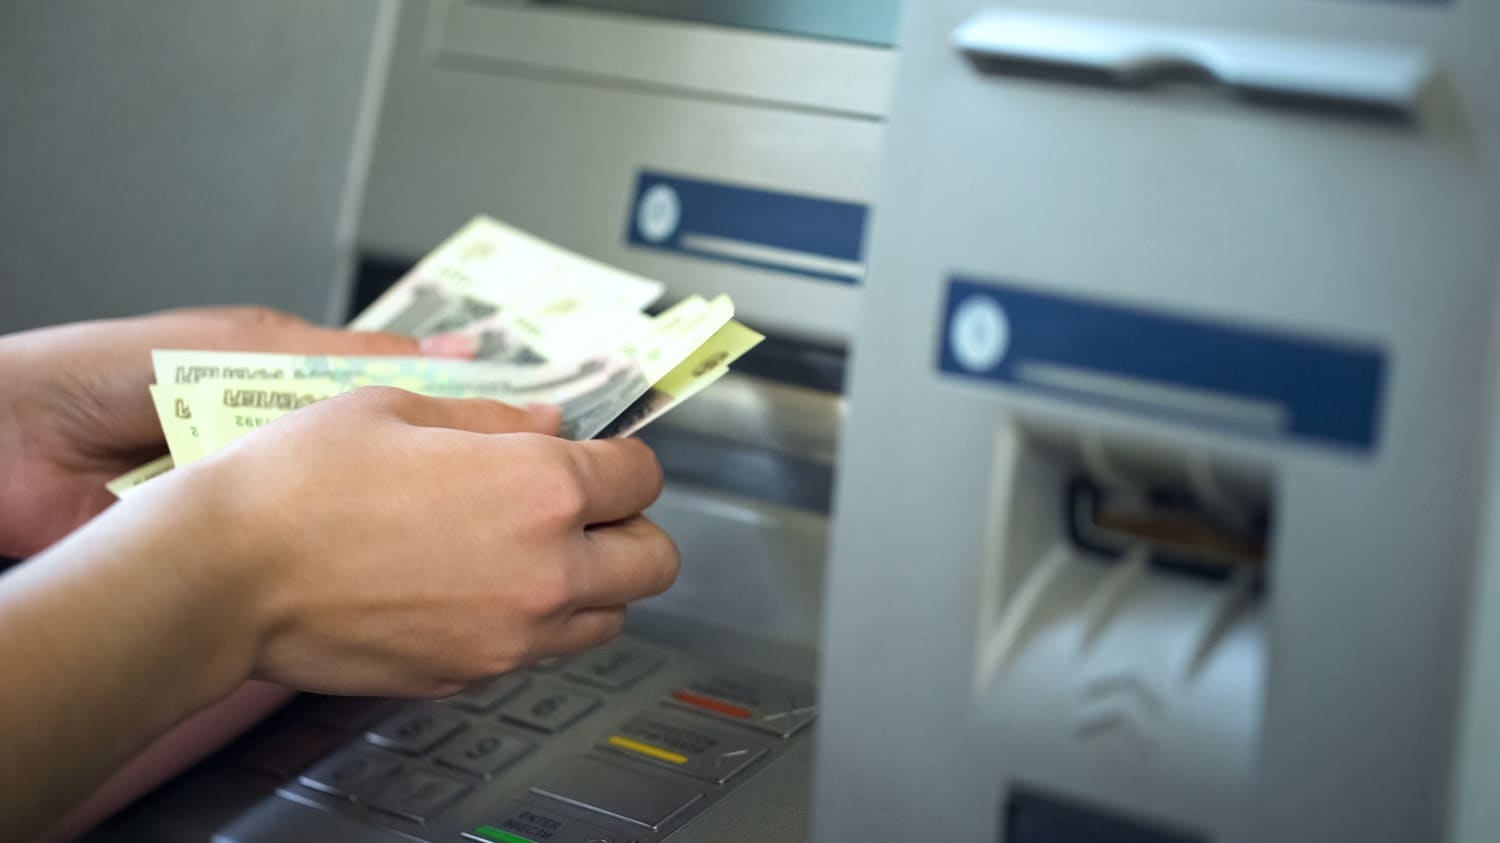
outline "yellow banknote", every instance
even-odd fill
[[[204,381],[186,388],[185,399],[197,424],[203,454],[212,454],[265,425],[293,411],[357,387],[325,379],[303,379],[280,381]]]
[[[378,330],[421,337],[452,331],[476,319],[506,311],[538,289],[599,302],[609,301],[637,311],[655,301],[664,289],[660,283],[589,259],[488,217],[479,216],[439,246],[349,324],[354,330]]]
[[[108,482],[105,487],[117,497],[123,498],[149,481],[170,472],[174,467],[174,462],[171,456],[167,455],[140,466]]]
[[[192,417],[188,397],[191,387],[177,384],[152,384],[149,389],[171,456],[176,464],[186,465],[199,459],[203,454],[199,431]]]
[[[729,371],[730,364],[764,340],[763,336],[738,322],[731,320],[667,374],[655,382],[649,390],[618,415],[608,426],[595,435],[600,438],[631,435],[712,384]]]

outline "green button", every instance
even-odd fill
[[[487,825],[482,825],[473,829],[472,834],[481,838],[498,843],[536,843],[536,841]]]

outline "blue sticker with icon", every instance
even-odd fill
[[[864,204],[785,192],[760,189],[650,171],[641,171],[633,193],[626,238],[634,246],[665,251],[834,282],[858,284],[864,276],[863,246],[867,209]]]
[[[957,277],[949,281],[937,365],[946,373],[1252,436],[1298,439],[1368,451],[1375,447],[1387,361],[1382,350],[1374,346],[1116,305]]]

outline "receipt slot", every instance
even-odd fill
[[[1466,730],[1494,719],[1483,653],[1496,654],[1481,590],[1488,548],[1480,507],[1491,491],[1497,219],[1500,61],[1491,46],[1500,10],[1489,4],[1077,2],[1067,15],[959,0],[909,5],[868,262],[843,441],[821,669],[814,826],[816,840],[939,839],[1033,843],[1275,843],[1496,839],[1482,818],[1500,775]]]

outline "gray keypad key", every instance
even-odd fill
[[[536,744],[533,740],[493,728],[483,727],[468,730],[458,739],[450,742],[445,749],[436,756],[436,761],[440,764],[478,776],[488,778],[521,758],[535,748]]]
[[[557,812],[542,809],[529,804],[502,801],[487,812],[487,820],[462,834],[463,838],[480,843],[495,843],[516,838],[541,843],[634,843],[637,835],[615,833]]]
[[[599,746],[617,753],[701,779],[719,784],[724,783],[764,755],[768,750],[762,745],[730,730],[709,729],[699,725],[650,714],[635,716],[615,732],[601,740]]]
[[[530,677],[524,674],[508,674],[476,686],[456,695],[440,700],[444,703],[466,711],[477,713],[486,713],[494,709],[501,703],[523,690],[530,682]]]
[[[510,702],[501,712],[505,720],[532,728],[550,734],[559,732],[578,721],[601,704],[601,700],[593,695],[552,684],[540,684]]]
[[[800,683],[748,675],[720,675],[706,677],[675,690],[663,702],[667,705],[716,717],[725,721],[749,727],[783,739],[790,738],[813,721],[817,713],[815,697],[811,689]]]
[[[666,661],[660,654],[633,644],[623,643],[613,645],[577,658],[567,666],[564,675],[571,679],[614,691],[623,690],[660,667]]]
[[[421,703],[402,710],[388,718],[365,734],[368,741],[389,749],[411,755],[419,755],[433,748],[463,728],[467,722],[463,716],[445,707],[431,703]]]
[[[592,758],[583,758],[544,778],[530,789],[533,793],[602,814],[608,817],[656,830],[691,806],[702,800],[702,793],[694,787],[662,780],[637,772],[625,770]]]
[[[421,770],[415,770],[407,773],[378,791],[368,799],[368,804],[377,809],[418,822],[424,822],[467,793],[471,789],[468,785],[450,778]]]
[[[362,749],[354,748],[339,751],[317,763],[301,775],[299,782],[305,786],[336,796],[353,799],[360,791],[368,789],[375,783],[388,778],[401,771],[402,765],[398,759]]]

